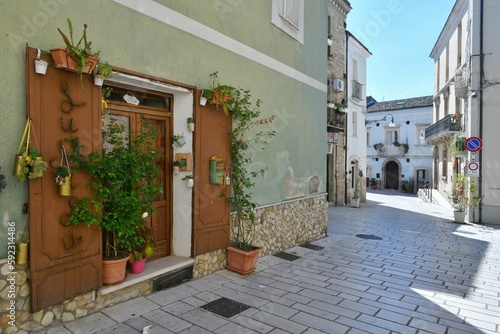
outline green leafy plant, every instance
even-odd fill
[[[140,239],[139,241],[132,250],[132,256],[130,256],[129,261],[131,264],[142,259],[151,257],[154,253],[154,244],[155,244],[153,236],[153,228],[148,226],[144,222],[144,224],[138,226],[136,232]],[[143,218],[147,218],[148,215],[146,211],[143,215]]]
[[[369,181],[370,186],[375,186],[375,187],[377,186],[377,182],[375,178],[371,178]]]
[[[104,63],[99,61],[93,71],[94,75],[96,75],[100,77],[101,79],[105,80],[105,79],[110,77],[112,75],[113,67],[106,62]]]
[[[92,42],[87,39],[87,24],[84,24],[84,27],[82,35],[79,40],[75,43],[73,36],[73,26],[71,20],[67,17],[67,23],[69,31],[69,39],[67,36],[59,27],[57,29],[62,37],[65,44],[69,56],[76,58],[77,64],[77,70],[80,74],[81,77],[83,72],[86,66],[87,58],[90,56],[95,57],[99,57],[99,51],[95,52],[92,51]]]
[[[124,126],[115,122],[111,119],[109,124],[103,131],[103,141],[111,147],[105,151],[96,150],[84,157],[80,152],[83,147],[76,139],[69,139],[73,147],[70,160],[76,169],[86,172],[92,178],[87,187],[94,190],[94,196],[84,197],[74,205],[68,222],[69,225],[78,225],[83,223],[89,225],[96,225],[104,231],[105,242],[104,259],[118,257],[118,251],[124,251],[129,253],[142,247],[147,241],[144,236],[138,233],[138,227],[144,224],[143,214],[154,211],[153,202],[155,196],[161,192],[161,188],[157,186],[155,182],[160,172],[156,164],[160,154],[154,147],[154,140],[156,136],[156,131],[142,122],[138,132],[128,134]]]
[[[231,246],[247,251],[255,247],[252,243],[255,235],[256,222],[254,210],[257,204],[253,201],[250,190],[255,186],[253,178],[264,174],[267,168],[262,168],[256,171],[251,169],[252,161],[249,149],[263,149],[267,142],[266,140],[275,136],[275,131],[269,130],[255,130],[256,127],[268,125],[275,121],[275,116],[259,120],[261,101],[257,100],[252,104],[250,90],[238,89],[228,85],[221,85],[218,80],[218,75],[215,71],[211,76],[215,84],[215,88],[231,97],[223,102],[224,110],[231,113],[233,120],[233,129],[229,134],[231,142],[231,195],[224,194],[230,203],[234,214],[232,221]]]
[[[454,207],[456,211],[463,212],[468,208],[473,211],[479,204],[481,200],[481,196],[477,195],[477,187],[474,181],[465,176],[461,174],[457,174],[453,183],[453,192],[450,197],[452,206]]]
[[[203,90],[203,96],[207,98],[212,105],[218,106],[222,106],[224,112],[227,116],[229,114],[229,110],[233,108],[232,104],[234,101],[234,93],[241,91],[230,85],[225,85],[221,84],[218,78],[218,72],[216,71],[209,75],[212,79],[212,84],[211,88]]]
[[[194,121],[192,117],[188,117],[187,119],[187,123],[190,124],[190,123],[194,123]]]
[[[36,147],[31,147],[28,152],[23,152],[22,159],[18,162],[22,169],[22,173],[20,173],[17,177],[18,182],[25,182],[26,178],[30,179],[34,179],[43,175],[43,172],[47,170],[47,163],[43,160],[42,156],[39,151]]]

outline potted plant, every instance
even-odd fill
[[[103,131],[103,140],[109,148],[104,151],[96,150],[84,157],[80,152],[82,146],[77,139],[70,139],[73,149],[70,155],[70,160],[76,169],[86,172],[91,178],[88,187],[94,191],[92,196],[81,198],[73,207],[67,224],[78,225],[84,223],[88,225],[97,225],[104,232],[103,277],[103,284],[115,284],[125,278],[125,266],[132,251],[144,245],[144,239],[138,235],[137,227],[144,224],[143,213],[154,211],[153,202],[155,196],[162,191],[155,183],[160,172],[156,164],[160,154],[154,147],[155,129],[142,123],[138,131],[128,133],[124,125],[116,123],[111,119]],[[109,276],[105,270],[108,264],[114,264],[116,259],[121,269],[116,278]]]
[[[43,172],[47,170],[47,163],[43,160],[42,156],[36,147],[31,147],[27,153],[26,151],[22,154],[22,158],[19,162],[21,173],[17,175],[18,182],[23,182],[26,178],[30,179],[34,179],[43,176]]]
[[[242,89],[228,89],[232,86],[218,84],[217,71],[210,75],[214,80],[215,91],[222,86],[223,93],[230,93],[230,100],[225,99],[220,100],[233,117],[233,130],[229,133],[231,142],[231,194],[226,196],[232,207],[230,245],[227,249],[227,269],[246,275],[254,271],[261,248],[252,243],[255,235],[256,223],[254,210],[257,204],[252,200],[250,190],[254,185],[253,178],[266,172],[266,167],[256,171],[251,171],[252,157],[249,151],[250,147],[263,147],[266,143],[265,139],[275,136],[275,131],[264,131],[252,132],[253,126],[270,124],[274,121],[275,115],[265,119],[259,119],[261,101],[258,100],[252,105],[250,91]]]
[[[188,117],[187,119],[188,129],[192,132],[194,132],[195,128],[195,126],[194,121],[192,117]]]
[[[193,175],[189,174],[182,178],[182,180],[186,180],[187,182],[187,184],[188,188],[192,188],[194,186],[194,182]]]
[[[56,183],[59,187],[59,195],[64,196],[70,196],[71,194],[71,177],[70,172],[68,166],[64,165],[59,165],[56,169],[54,173]]]
[[[185,136],[183,134],[181,135],[173,135],[172,137],[173,143],[173,147],[180,147],[184,146],[186,142],[185,140]]]
[[[129,261],[131,265],[131,273],[138,274],[143,272],[146,260],[152,256],[154,252],[154,246],[153,231],[152,227],[147,226],[147,222],[145,222],[137,227],[137,232],[136,236],[137,240],[136,245],[133,250],[129,258]],[[149,213],[144,212],[142,217],[147,218]]]
[[[452,185],[453,193],[450,197],[452,206],[455,208],[454,212],[455,222],[460,223],[464,223],[465,221],[466,209],[470,210],[474,215],[474,209],[480,204],[481,198],[477,193],[477,187],[474,181],[461,174],[457,174],[454,181]]]
[[[67,36],[59,27],[57,29],[62,37],[66,47],[65,49],[58,48],[50,50],[57,68],[63,68],[76,70],[82,79],[83,73],[91,73],[99,60],[99,51],[95,52],[92,51],[92,42],[87,40],[87,33],[86,35],[87,24],[84,24],[84,27],[82,35],[75,44],[73,36],[73,28],[71,20],[67,17],[67,21],[69,32],[69,39]]]
[[[377,182],[375,178],[371,178],[369,181],[369,182],[371,189],[376,190],[377,188]]]
[[[172,163],[174,168],[174,173],[175,175],[179,174],[180,168],[181,164],[182,166],[181,162],[177,160]]]
[[[94,84],[98,86],[102,86],[105,79],[111,77],[113,68],[106,62],[104,63],[99,61],[93,71],[94,77]]]
[[[233,95],[238,89],[228,85],[224,85],[219,82],[218,77],[218,72],[216,71],[209,75],[212,79],[212,85],[210,89],[205,89],[203,92],[203,97],[207,98],[210,103],[215,106],[222,106],[224,112],[227,116],[231,107]]]

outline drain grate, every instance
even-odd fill
[[[299,256],[284,252],[282,252],[274,254],[274,256],[290,261],[294,261],[301,258]]]
[[[201,308],[226,318],[230,318],[250,308],[250,306],[244,304],[233,300],[222,297],[218,299],[204,305],[199,308]]]
[[[378,236],[372,235],[362,234],[358,234],[355,236],[362,239],[371,240],[382,240],[382,238]]]
[[[313,250],[317,250],[316,251],[324,249],[324,247],[308,243],[306,243],[299,246],[301,246],[301,247]]]

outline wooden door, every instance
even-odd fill
[[[139,130],[142,118],[144,125],[154,127],[158,134],[154,144],[156,149],[162,153],[162,157],[157,161],[157,165],[160,170],[160,175],[157,181],[158,185],[162,188],[162,192],[155,197],[154,206],[155,210],[152,215],[148,217],[147,222],[153,229],[153,235],[155,242],[155,249],[153,257],[150,259],[155,259],[167,256],[171,254],[171,240],[172,198],[171,183],[172,172],[171,163],[172,147],[169,145],[171,136],[171,113],[163,110],[141,106],[126,105],[112,101],[108,105],[110,109],[110,113],[107,117],[113,118],[118,122],[122,124],[133,133]]]
[[[72,170],[72,197],[65,197],[58,195],[58,188],[53,176],[54,168],[61,164],[61,155],[62,144],[69,153],[71,147],[64,139],[77,137],[85,147],[81,152],[85,154],[101,147],[101,91],[99,87],[94,86],[90,75],[85,75],[81,78],[77,73],[54,68],[50,65],[45,75],[35,74],[34,63],[37,53],[37,49],[27,48],[26,59],[26,84],[28,116],[32,119],[32,145],[37,146],[49,166],[43,177],[27,181],[29,185],[30,257],[31,283],[31,303],[32,313],[74,297],[97,289],[102,285],[101,242],[101,233],[95,226],[90,228],[85,225],[69,226],[65,225],[73,203],[81,197],[91,195],[91,191],[85,187],[89,180],[82,172]],[[53,60],[47,53],[41,56],[51,64]]]
[[[212,157],[217,156],[224,161],[228,174],[231,161],[230,156],[230,139],[228,134],[232,128],[232,120],[230,116],[226,116],[222,109],[217,109],[208,103],[204,107],[195,102],[195,120],[196,128],[194,133],[195,137],[194,158],[194,173],[195,179],[193,209],[193,255],[197,255],[227,247],[229,243],[230,233],[230,206],[227,200],[221,193],[225,191],[228,196],[231,187],[224,184],[210,184],[209,179],[209,164]],[[199,101],[200,91],[196,91],[195,101]]]

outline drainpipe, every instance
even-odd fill
[[[480,55],[479,74],[479,138],[483,138],[483,108],[484,68],[484,52],[483,48],[484,32],[484,0],[480,0],[480,41],[479,51]],[[480,164],[479,171],[478,194],[481,198],[483,194],[483,176],[482,178],[483,173],[482,168],[483,164],[482,155],[482,149],[479,152],[479,158]],[[481,224],[482,222],[482,201],[478,205],[479,215],[479,219],[478,223]]]
[[[348,203],[347,187],[348,185],[347,177],[348,173],[347,168],[348,164],[347,163],[348,159],[347,155],[348,151],[347,152],[348,142],[348,126],[350,118],[346,116],[345,128],[345,135],[344,133],[345,138],[344,161],[345,174],[344,177],[345,188],[344,195],[344,202],[346,206]],[[347,60],[348,54],[348,49],[349,31],[345,30],[346,39],[345,40],[345,50],[346,48],[345,57],[346,57],[345,62],[345,82],[346,80],[345,89],[345,96],[347,104],[348,102],[348,58]],[[344,23],[344,28],[346,27]],[[349,116],[348,112],[347,116]]]

